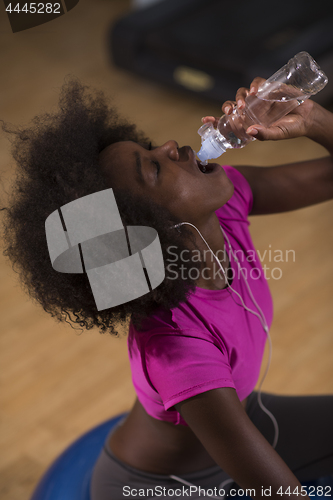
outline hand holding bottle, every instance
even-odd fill
[[[201,162],[217,158],[230,148],[235,149],[241,148],[256,138],[260,140],[278,140],[296,137],[307,134],[314,104],[308,99],[324,88],[328,81],[327,77],[315,61],[308,53],[303,51],[297,54],[267,80],[258,77],[253,80],[249,90],[245,88],[240,88],[237,93],[235,102],[226,101],[222,107],[225,114],[219,119],[212,117],[205,117],[198,132],[201,137],[202,145],[197,155]]]
[[[271,126],[267,128],[259,124],[254,124],[247,128],[246,133],[256,139],[261,141],[268,140],[277,140],[288,139],[302,136],[307,134],[310,123],[313,107],[315,103],[307,98],[304,102],[295,108]],[[231,115],[235,107],[241,112],[245,107],[245,99],[249,96],[256,96],[259,86],[267,80],[257,76],[252,82],[249,89],[244,87],[239,88],[236,94],[235,101],[225,101],[222,106],[222,112],[227,115]],[[204,124],[212,122],[216,128],[220,117],[207,116],[201,119]]]

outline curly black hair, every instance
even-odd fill
[[[58,272],[52,268],[45,237],[45,220],[54,211],[73,200],[108,188],[98,161],[99,153],[109,145],[120,141],[149,142],[143,133],[137,130],[136,126],[119,117],[115,108],[109,104],[104,94],[81,84],[76,78],[71,77],[64,84],[60,92],[59,109],[55,112],[36,116],[28,127],[15,127],[3,124],[2,129],[13,137],[12,153],[17,165],[17,171],[8,206],[1,210],[6,210],[3,225],[3,233],[5,244],[4,255],[11,259],[14,271],[19,273],[22,286],[26,292],[57,320],[89,329],[97,326],[101,333],[119,334],[130,319],[139,330],[143,319],[149,316],[159,307],[168,309],[176,307],[187,299],[189,293],[194,290],[195,282],[186,271],[182,273],[182,279],[175,279],[175,266],[172,273],[167,265],[170,246],[178,256],[183,250],[193,249],[195,242],[191,232],[182,225],[181,231],[170,227],[180,221],[164,208],[149,200],[135,197],[127,190],[113,190],[124,225],[140,225],[154,227],[159,234],[166,270],[166,278],[157,288],[141,297],[121,305],[101,311],[97,310],[88,279],[86,274],[70,274]],[[200,264],[181,262],[182,268],[188,266],[200,268]]]

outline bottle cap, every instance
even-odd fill
[[[197,155],[200,161],[206,161],[206,160],[219,158],[227,149],[222,143],[221,138],[224,139],[219,132],[214,128],[212,123],[209,123],[202,126],[198,131],[201,136],[202,143],[201,148]]]

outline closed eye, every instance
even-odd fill
[[[159,174],[161,169],[160,164],[158,161],[152,160],[151,159],[152,163],[156,166],[156,171],[157,177]],[[147,144],[142,146],[145,147],[150,151],[154,148],[152,148],[152,143],[150,142]]]
[[[157,176],[159,175],[160,169],[160,165],[158,161],[152,160],[152,163],[156,166],[157,172]],[[150,142],[148,146],[148,150],[152,150],[152,143]]]
[[[152,160],[152,163],[156,166],[157,172],[157,176],[159,175],[160,171],[160,165],[158,161],[156,161]]]

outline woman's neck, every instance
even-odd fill
[[[197,246],[201,252],[201,257],[202,265],[199,277],[196,284],[201,288],[216,290],[225,288],[228,283],[216,259],[212,254],[213,252],[223,268],[226,272],[229,267],[229,259],[225,249],[225,243],[224,238],[219,221],[215,213],[214,213],[212,217],[198,228],[202,235],[206,240],[212,252],[211,252],[197,231],[193,227],[193,232]]]

